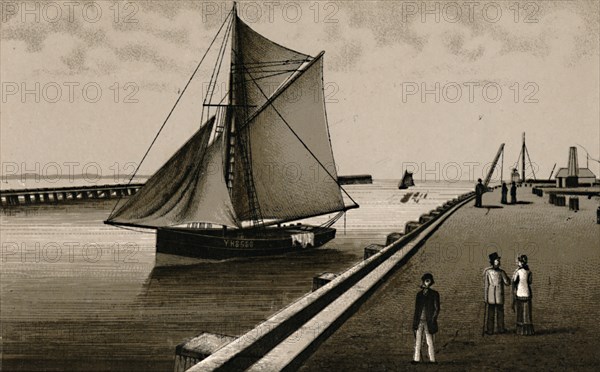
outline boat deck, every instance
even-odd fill
[[[268,227],[264,229],[233,229],[229,228],[225,230],[228,238],[235,239],[264,239],[283,238],[288,237],[290,233],[316,232],[324,228],[320,228],[315,226],[296,224],[298,225],[292,225],[277,227]],[[214,229],[216,228],[209,229],[191,228],[175,227],[169,229],[182,232],[186,232],[192,234],[207,235],[217,237],[222,237],[224,232],[222,228]]]

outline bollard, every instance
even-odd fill
[[[420,216],[419,221],[420,224],[424,224],[434,219],[433,218],[431,215],[425,214]]]
[[[556,196],[556,194],[554,193],[549,193],[549,203],[551,204],[555,204]]]
[[[403,233],[407,234],[417,229],[420,225],[420,223],[416,221],[410,221],[406,223],[405,228],[405,232]]]
[[[565,206],[566,204],[565,196],[563,195],[557,195],[555,201],[555,206]]]
[[[337,274],[332,273],[328,272],[326,272],[314,277],[313,278],[313,282],[312,291],[314,291],[327,284],[337,277]]]
[[[577,197],[570,197],[569,200],[569,210],[578,211],[579,209],[579,198]]]
[[[395,232],[388,234],[386,240],[386,244],[384,245],[388,246],[392,244],[401,238],[404,234],[399,232]]]
[[[380,252],[384,247],[384,246],[377,244],[372,244],[364,248],[364,260],[368,259],[370,257]],[[313,289],[314,287],[314,280],[313,282]]]
[[[198,336],[178,345],[177,344],[174,371],[177,372],[183,372],[204,359],[225,345],[235,340],[236,337],[205,332]]]

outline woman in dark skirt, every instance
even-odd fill
[[[532,293],[531,288],[532,278],[532,274],[527,264],[527,255],[521,255],[517,260],[518,267],[513,276],[513,310],[516,311],[517,316],[516,325],[516,333],[519,335],[534,335],[534,329],[532,321]]]

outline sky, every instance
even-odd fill
[[[586,166],[585,148],[593,159],[600,159],[599,35],[600,5],[595,1],[541,1],[449,2],[445,1],[257,2],[239,2],[239,16],[259,33],[282,45],[314,56],[324,49],[324,79],[331,140],[339,174],[371,174],[375,178],[400,178],[405,168],[415,171],[415,179],[471,181],[484,176],[501,143],[505,143],[504,175],[519,157],[522,132],[526,132],[528,150],[537,178],[547,178],[554,164],[565,168],[570,146],[578,146],[579,166]],[[28,173],[130,173],[142,157],[230,9],[232,2],[203,1],[86,1],[2,2],[0,10],[0,77],[2,93],[0,116],[0,158],[3,174]],[[151,174],[200,127],[201,103],[214,61],[214,52],[208,56],[140,170],[140,174]],[[600,164],[590,160],[591,170],[599,176]]]

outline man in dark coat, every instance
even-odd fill
[[[510,192],[511,202],[509,203],[513,204],[516,204],[517,202],[517,190],[516,183],[513,181],[511,185]]]
[[[505,272],[500,267],[500,256],[495,252],[489,255],[489,261],[492,266],[488,268],[484,271],[484,299],[487,315],[485,321],[485,333],[490,335],[494,333],[494,319],[495,317],[497,333],[505,333],[504,320],[504,286],[510,285],[510,280]]]
[[[413,330],[415,333],[415,351],[412,363],[417,363],[421,361],[421,348],[424,334],[425,336],[428,348],[429,359],[431,363],[435,363],[435,351],[433,341],[433,336],[438,330],[437,319],[440,309],[440,301],[438,292],[429,287],[435,283],[432,274],[427,273],[421,277],[422,283],[421,288],[423,289],[417,293],[416,297],[414,318],[413,321]]]
[[[483,184],[481,179],[478,179],[478,182],[475,188],[475,196],[476,194],[475,201],[475,207],[481,208],[482,206],[482,197],[485,190],[485,188]]]
[[[502,183],[501,194],[501,204],[508,204],[507,200],[508,188],[505,182]]]

